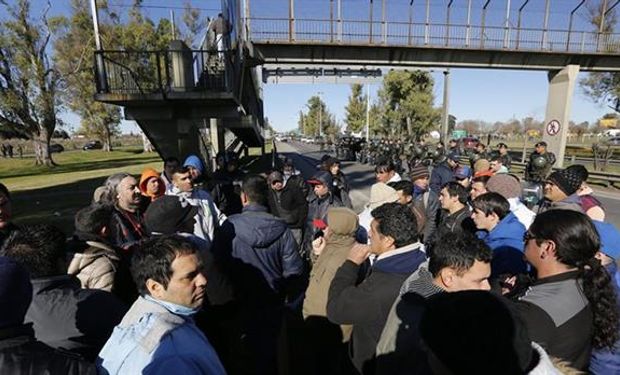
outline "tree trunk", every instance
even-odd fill
[[[105,134],[104,135],[104,151],[108,152],[112,152],[111,137],[110,124],[105,124],[104,129]]]
[[[50,167],[56,165],[51,156],[49,148],[51,135],[44,129],[42,129],[39,134],[35,136],[33,140],[33,144],[35,152],[35,165],[44,165]]]
[[[141,133],[141,134],[143,142],[143,151],[149,153],[154,151],[153,147],[150,141],[144,132]]]

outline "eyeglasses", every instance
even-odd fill
[[[523,237],[523,242],[526,243],[530,240],[537,239],[537,237],[530,232],[529,231],[525,231]]]

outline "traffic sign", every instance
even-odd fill
[[[551,120],[546,126],[546,131],[548,135],[553,136],[554,136],[560,132],[561,126],[560,122],[556,120]]]

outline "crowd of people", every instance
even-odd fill
[[[123,172],[109,176],[75,217],[75,232],[66,234],[49,224],[17,225],[13,222],[11,192],[0,183],[0,359],[0,373],[15,374],[459,374],[620,374],[620,271],[620,231],[606,220],[605,209],[587,184],[588,170],[578,164],[542,175],[545,199],[532,210],[523,204],[520,178],[510,173],[511,163],[505,144],[498,145],[496,154],[482,150],[465,166],[453,144],[434,167],[421,162],[399,171],[391,157],[376,160],[375,180],[361,213],[353,211],[349,184],[338,159],[326,154],[314,175],[303,177],[291,158],[284,158],[278,167],[261,174],[244,174],[234,153],[217,154],[217,170],[209,174],[199,156],[164,159],[162,172],[146,168],[139,178]],[[537,155],[545,155],[541,143]]]

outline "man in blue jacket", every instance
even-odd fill
[[[508,201],[504,197],[497,193],[490,192],[479,196],[472,202],[473,210],[471,217],[479,230],[477,234],[493,251],[493,259],[491,265],[492,273],[491,277],[494,278],[500,275],[514,275],[527,272],[527,266],[523,258],[524,243],[523,238],[526,228],[510,210],[510,206]]]
[[[176,235],[156,237],[144,243],[134,254],[131,266],[131,272],[141,295],[132,306],[110,337],[100,353],[97,362],[98,374],[199,374],[222,375],[226,373],[215,351],[205,336],[195,325],[192,316],[200,310],[204,301],[207,281],[203,269],[202,258],[197,248],[188,240]]]
[[[265,178],[255,175],[250,175],[244,178],[241,190],[241,200],[244,208],[241,214],[231,215],[217,232],[213,249],[215,257],[232,282],[238,307],[237,316],[239,333],[231,340],[239,342],[239,350],[234,354],[239,360],[234,363],[239,373],[270,374],[277,373],[277,339],[283,319],[284,303],[303,302],[302,295],[307,283],[304,271],[304,264],[298,251],[298,246],[285,221],[268,213],[268,186]]]

